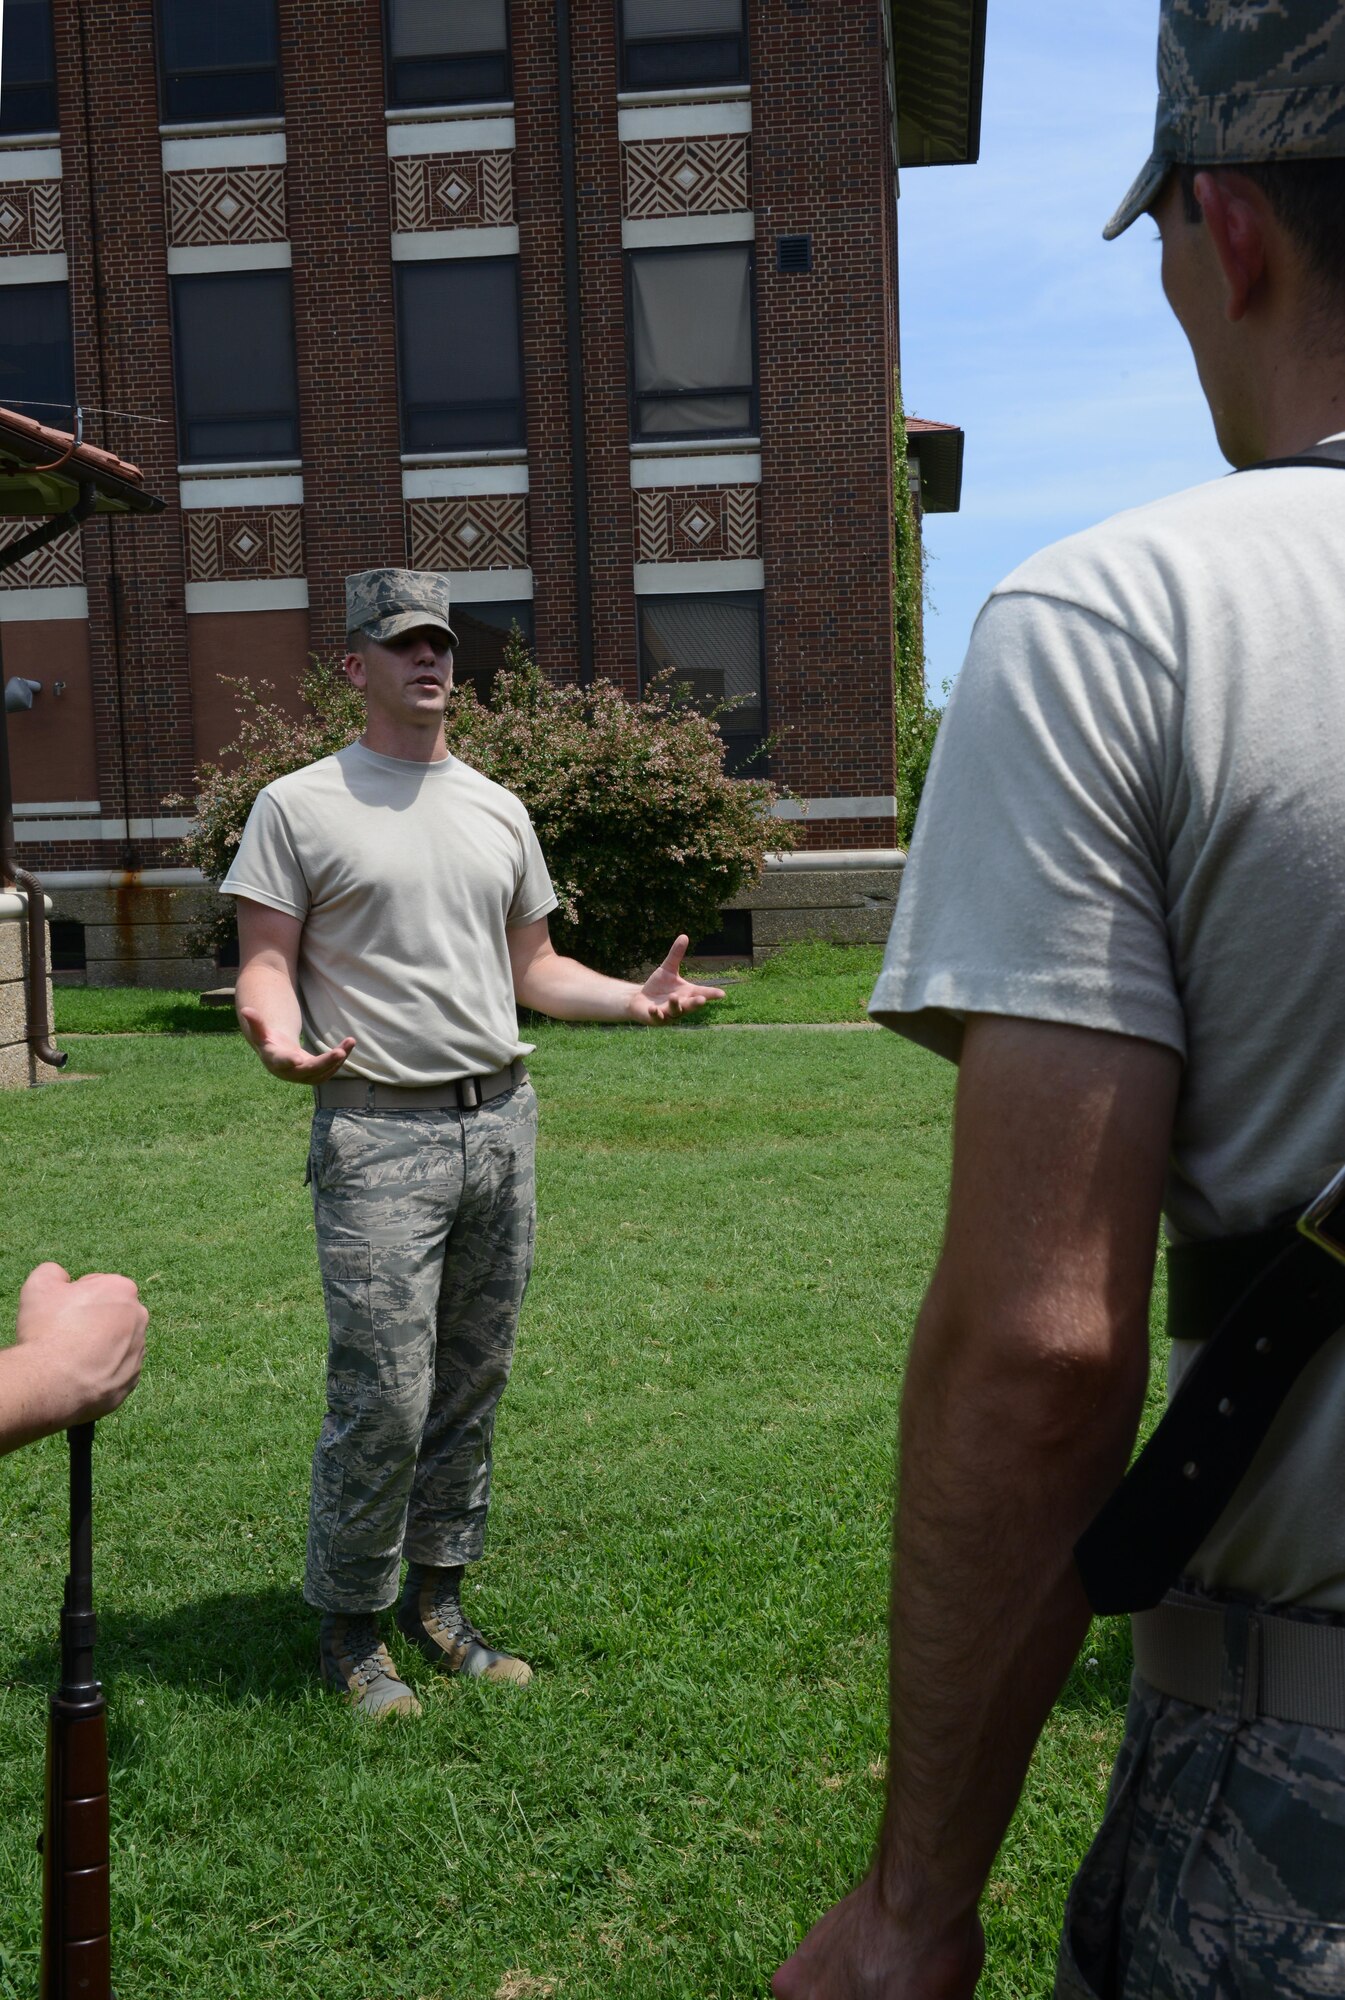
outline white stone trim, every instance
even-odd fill
[[[16,891],[0,891],[0,922],[16,922],[26,916],[28,899],[26,892]],[[45,912],[49,917],[53,907],[50,898],[44,895],[43,899]]]
[[[895,816],[897,805],[895,797],[861,796],[812,799],[776,799],[771,808],[771,817],[790,821],[861,820]],[[885,865],[874,861],[873,866]]]
[[[633,458],[630,469],[632,490],[708,486],[760,484],[762,476],[760,452],[738,452],[715,454],[682,454]]]
[[[20,253],[0,256],[0,285],[11,285],[68,282],[69,274],[68,260],[65,252],[55,253]]]
[[[713,102],[680,103],[675,101],[639,103],[632,97],[619,100],[618,117],[618,138],[623,142],[688,137],[706,137],[751,133],[752,119],[750,96],[744,96]]]
[[[764,562],[760,559],[725,559],[719,560],[634,563],[634,590],[637,595],[670,594],[709,594],[719,591],[759,591],[765,588]]]
[[[457,258],[515,256],[519,255],[519,230],[517,225],[410,232],[392,232],[391,253],[394,261],[425,261]]]
[[[405,466],[402,472],[402,491],[404,500],[446,497],[468,497],[480,495],[525,494],[530,490],[529,469],[525,462],[474,465]]]
[[[283,112],[242,119],[236,118],[216,121],[202,120],[162,121],[157,128],[162,140],[180,137],[198,138],[224,134],[235,134],[251,136],[263,133],[284,132],[285,120]]]
[[[450,572],[450,603],[510,601],[534,598],[534,582],[532,569],[498,569],[466,572]]]
[[[99,816],[103,809],[98,801],[63,801],[59,802],[17,803],[13,805],[13,815],[16,820],[21,818],[30,819],[45,817]]]
[[[128,839],[179,839],[193,832],[196,822],[184,817],[130,818],[110,817],[92,821],[87,819],[35,822],[15,826],[15,843],[75,841],[86,842],[124,841]]]
[[[169,247],[167,251],[167,268],[169,276],[286,268],[292,267],[292,245],[287,241],[281,242]]]
[[[62,155],[60,146],[7,150],[0,150],[0,181],[28,182],[63,178]]]
[[[88,618],[88,600],[86,587],[82,585],[39,588],[20,588],[0,590],[0,623],[15,623],[62,620],[83,620]]]
[[[228,477],[182,477],[180,485],[180,505],[184,510],[244,506],[303,505],[304,487],[302,476],[291,474],[247,474]]]
[[[686,215],[638,219],[626,218],[622,220],[622,246],[624,250],[667,247],[693,247],[733,242],[755,241],[755,217],[753,211],[736,211],[722,214]]]
[[[903,849],[858,849],[848,848],[789,851],[765,855],[764,872],[837,872],[887,870],[903,871],[908,857]]]
[[[287,161],[286,135],[283,130],[228,134],[209,134],[193,137],[162,139],[162,167],[164,172],[195,171],[247,166],[285,165]]]
[[[390,158],[473,151],[514,150],[516,143],[515,119],[512,114],[501,116],[465,116],[460,119],[438,119],[413,123],[389,123],[387,131],[387,151]]]
[[[187,582],[185,586],[185,607],[188,614],[199,615],[218,613],[288,609],[306,609],[310,603],[306,578],[245,579],[205,582]]]
[[[180,479],[260,474],[268,477],[279,474],[301,472],[302,460],[297,458],[242,461],[204,461],[178,464],[176,469]]]
[[[199,869],[184,867],[167,867],[130,871],[120,870],[74,869],[64,870],[43,868],[43,886],[56,890],[177,886],[201,884],[207,879]],[[125,824],[117,821],[118,829]]]

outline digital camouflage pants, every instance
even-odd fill
[[[1068,1903],[1055,1988],[1056,2000],[1329,2000],[1345,1995],[1345,1733],[1262,1718],[1238,1720],[1247,1621],[1228,1621],[1234,1635],[1226,1663],[1221,1708],[1213,1711],[1169,1698],[1136,1676],[1104,1822],[1075,1880]],[[1341,1622],[1327,1614],[1299,1613],[1323,1622]]]
[[[323,1611],[371,1611],[386,1608],[398,1595],[401,1557],[440,1567],[472,1562],[481,1556],[489,1497],[493,1419],[510,1372],[517,1324],[533,1252],[536,1097],[527,1082],[474,1110],[316,1112],[309,1159],[320,1266],[329,1327],[326,1413],[313,1457],[305,1597]]]

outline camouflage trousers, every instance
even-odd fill
[[[323,1611],[381,1610],[398,1595],[401,1557],[440,1567],[472,1562],[481,1556],[489,1497],[495,1411],[509,1377],[518,1318],[532,1262],[536,1096],[528,1082],[472,1111],[317,1111],[309,1159],[319,1260],[329,1326],[326,1412],[313,1457],[305,1598]]]
[[[1248,1624],[1230,1619],[1220,1709],[1209,1710],[1165,1696],[1136,1675],[1104,1821],[1071,1889],[1054,1989],[1056,2000],[1315,2000],[1345,1995],[1345,1732],[1239,1716]],[[1314,1622],[1341,1623],[1333,1614],[1299,1611]]]

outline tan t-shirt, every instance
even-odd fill
[[[1155,1040],[1185,1057],[1165,1206],[1174,1235],[1197,1240],[1254,1229],[1317,1192],[1345,1155],[1345,469],[1260,470],[1225,478],[1118,517],[1035,556],[994,591],[981,615],[941,727],[883,969],[871,1005],[878,1019],[955,1058],[966,1014],[989,1013],[1069,1023]],[[1209,1584],[1345,1610],[1345,1334],[1335,1335],[1300,1379],[1256,1461],[1193,1567]],[[1174,1347],[1174,1382],[1196,1350]]]
[[[519,1040],[506,931],[543,917],[558,905],[526,808],[514,795],[454,757],[426,765],[383,756],[357,744],[266,786],[257,799],[221,891],[289,913],[303,921],[297,980],[305,1035],[313,1047],[327,1047],[352,1034],[357,1044],[342,1073],[398,1085],[427,1086],[499,1070],[530,1047]]]

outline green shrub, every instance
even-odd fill
[[[897,839],[902,846],[909,845],[942,712],[929,701],[926,685],[924,640],[925,582],[925,550],[909,487],[909,463],[904,411],[899,378],[894,379],[892,448],[893,458],[894,689],[897,786]]]
[[[717,929],[720,909],[761,872],[765,853],[791,845],[790,826],[768,815],[776,789],[764,780],[727,778],[717,721],[684,702],[665,682],[632,705],[611,682],[599,681],[586,690],[547,683],[514,632],[488,707],[467,686],[453,693],[446,735],[451,752],[518,795],[532,816],[561,905],[550,921],[556,946],[607,972],[623,973],[663,955],[679,930],[695,935]],[[182,843],[181,858],[218,885],[230,866],[253,801],[266,783],[344,747],[364,728],[363,701],[338,664],[314,661],[302,685],[309,712],[300,722],[242,682],[236,684],[241,720],[225,766],[208,765],[199,773],[195,831]],[[232,932],[227,908],[201,926],[195,947],[213,952]]]

